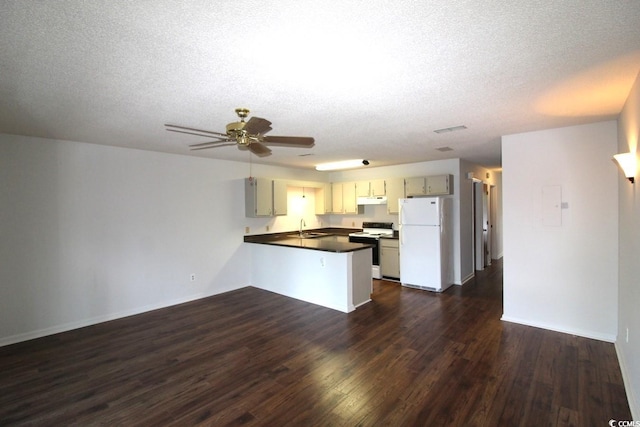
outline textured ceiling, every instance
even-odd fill
[[[250,154],[231,146],[193,152],[186,146],[208,140],[202,137],[166,132],[164,122],[221,131],[236,118],[234,108],[247,107],[253,115],[273,121],[271,135],[314,136],[317,144],[311,149],[273,147],[273,155],[254,162],[312,168],[316,163],[349,158],[368,158],[372,166],[461,157],[489,167],[500,167],[500,135],[509,134],[615,118],[620,111],[640,68],[640,1],[535,1],[505,1],[273,0],[174,1],[164,0],[61,0],[57,1],[1,0],[0,5],[0,132],[119,146],[248,162]],[[437,134],[433,130],[465,124],[467,130]],[[453,151],[437,151],[450,146]]]

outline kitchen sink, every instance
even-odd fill
[[[323,237],[329,236],[332,235],[328,233],[316,232],[301,232],[303,233],[298,233],[292,234],[289,236],[305,239],[309,239]]]

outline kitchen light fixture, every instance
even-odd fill
[[[315,169],[319,171],[325,171],[361,167],[368,164],[369,162],[362,159],[353,159],[351,160],[347,160],[327,163],[316,165]]]
[[[636,153],[634,152],[627,153],[623,153],[614,155],[613,158],[618,164],[622,170],[626,178],[632,183],[634,183],[637,166]]]

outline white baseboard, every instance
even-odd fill
[[[620,367],[625,389],[633,420],[640,420],[640,403],[637,399],[634,392],[630,379],[630,375],[628,371],[628,365],[625,358],[624,353],[616,340],[615,347]]]
[[[475,273],[473,272],[468,275],[468,276],[463,279],[461,284],[463,285],[467,283],[467,282],[471,280],[475,277]]]
[[[205,294],[198,294],[154,304],[134,308],[134,309],[117,312],[57,325],[45,328],[5,337],[0,337],[0,347],[47,336],[97,324],[147,312],[172,306],[200,299],[239,288],[234,288],[230,289],[218,289],[217,292]]]
[[[566,328],[551,324],[546,324],[538,322],[533,322],[526,320],[503,315],[500,320],[539,328],[583,337],[608,342],[615,343],[616,339],[616,336],[612,334],[604,334],[597,332]]]

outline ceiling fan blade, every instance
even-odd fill
[[[187,127],[176,125],[169,124],[165,124],[166,127],[171,128],[177,128],[175,129],[166,129],[166,130],[170,131],[186,133],[191,133],[189,132],[184,132],[184,130],[191,131],[208,134],[205,136],[216,135],[226,137],[228,137],[228,135],[224,133],[217,132]],[[176,130],[176,129],[183,129],[181,130]]]
[[[231,142],[235,143],[235,139],[224,139],[226,140],[216,141],[211,141],[195,144],[189,145],[190,148],[195,148],[214,145],[228,143],[226,142]]]
[[[251,143],[248,147],[251,152],[259,157],[262,157],[267,156],[271,154],[271,150],[267,147],[264,145],[260,143],[254,142],[255,143]]]
[[[270,126],[271,122],[265,119],[257,117],[251,117],[245,126],[244,129],[248,134],[253,135],[260,134],[264,134],[268,132],[272,129]]]
[[[188,134],[193,135],[200,136],[208,138],[216,138],[221,140],[222,141],[229,140],[229,138],[226,134],[224,137],[222,136],[209,135],[205,134],[184,131],[172,129],[165,129],[168,131],[172,131],[172,132]]]
[[[189,146],[192,151],[219,147],[226,146],[236,145],[236,143],[235,142],[231,143],[222,143],[214,142],[212,143],[198,144]]]
[[[312,147],[315,142],[314,138],[310,137],[279,136],[265,136],[262,138],[262,142],[271,145],[291,146],[304,147]]]

